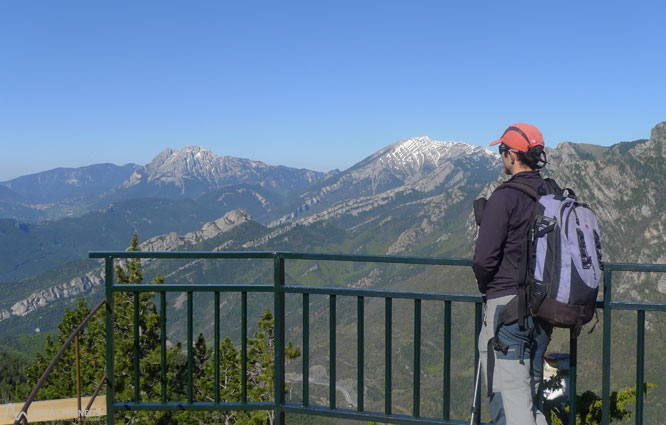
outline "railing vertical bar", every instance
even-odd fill
[[[214,400],[216,404],[220,402],[220,292],[216,291],[214,294],[214,361]]]
[[[604,273],[603,327],[603,351],[602,374],[602,425],[609,425],[610,421],[610,371],[611,361],[611,303],[612,299],[611,282],[611,271],[607,269]]]
[[[645,310],[639,310],[637,317],[637,336],[636,385],[636,402],[635,423],[638,425],[643,424],[644,396],[643,398],[645,382],[644,376],[645,346]]]
[[[303,380],[303,405],[307,408],[309,405],[309,344],[310,346],[309,339],[310,334],[309,323],[309,294],[305,293],[303,295],[303,366],[302,370]]]
[[[162,404],[166,404],[167,400],[167,348],[166,313],[167,309],[166,300],[166,292],[162,291],[160,294],[160,334],[161,356],[160,364],[161,370],[161,398]]]
[[[82,414],[81,391],[81,387],[80,364],[80,356],[79,335],[78,331],[75,337],[75,357],[76,367],[77,403],[77,407],[78,419],[77,421],[78,425],[82,425]]]
[[[187,402],[192,405],[193,402],[193,292],[189,291],[187,293]]]
[[[444,367],[443,380],[443,420],[450,420],[450,403],[451,393],[450,389],[451,377],[451,329],[452,307],[452,301],[445,301],[444,312],[444,356],[443,363]]]
[[[113,311],[114,307],[113,284],[113,257],[107,256],[105,259],[105,277],[106,307],[105,328],[106,326],[106,364],[107,386],[106,396],[107,416],[107,425],[113,425],[115,422],[114,399],[114,385],[115,381],[114,370],[114,322]]]
[[[133,316],[134,320],[133,327],[133,349],[134,389],[134,403],[140,403],[140,373],[139,350],[140,345],[139,338],[140,340],[139,323],[140,318],[139,311],[140,313],[139,293],[135,292],[133,295],[133,306],[134,312]]]
[[[248,349],[247,345],[248,335],[247,336],[248,327],[247,293],[242,291],[241,296],[241,402],[246,405],[248,401],[247,388],[247,353]]]
[[[392,298],[387,297],[385,300],[385,415],[392,415],[392,375],[391,371],[392,367]]]
[[[285,401],[285,377],[284,373],[285,361],[285,297],[283,289],[285,282],[285,266],[284,257],[277,252],[274,256],[274,304],[275,326],[275,340],[274,363],[275,367],[274,386],[275,420],[276,425],[285,425],[285,416],[283,408]]]
[[[475,302],[475,333],[473,348],[474,346],[474,375],[472,376],[477,376],[478,369],[479,365],[479,352],[477,346],[478,337],[481,331],[482,323],[482,310],[483,306],[481,302]],[[477,425],[481,423],[480,419],[481,417],[481,392],[483,391],[478,391],[476,395],[476,406],[478,406],[477,413],[479,413],[475,415],[475,420]]]
[[[570,357],[569,380],[567,389],[569,392],[569,424],[576,424],[576,417],[577,405],[576,401],[577,387],[577,337],[574,329],[570,330]]]
[[[364,386],[365,388],[364,379],[364,297],[360,295],[357,299],[357,410],[360,412],[364,411]]]
[[[329,339],[330,343],[329,345],[330,349],[329,358],[329,372],[330,376],[329,389],[329,400],[331,409],[336,409],[336,382],[337,378],[336,373],[336,295],[329,295],[329,302],[330,305],[329,310]]]
[[[417,418],[420,416],[420,406],[421,364],[421,300],[417,298],[414,302],[414,368],[413,375],[414,373],[413,382],[413,416]]]

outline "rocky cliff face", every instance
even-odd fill
[[[99,267],[84,275],[33,293],[24,299],[17,302],[8,310],[0,310],[0,321],[12,316],[23,316],[37,309],[57,300],[71,297],[88,292],[93,288],[104,284],[104,272],[103,267]],[[241,210],[234,210],[217,220],[205,224],[200,230],[180,236],[175,233],[157,236],[141,243],[139,248],[143,251],[172,251],[184,246],[198,243],[218,236],[252,219],[247,213]]]
[[[666,123],[661,123],[653,129],[651,138],[647,140],[618,144],[606,149],[598,159],[590,159],[582,155],[567,157],[570,153],[570,149],[563,149],[560,154],[560,147],[552,153],[553,165],[549,170],[561,185],[572,187],[582,200],[590,204],[595,210],[601,222],[601,229],[608,246],[608,260],[613,261],[638,262],[666,262],[665,251],[656,247],[663,246],[666,239],[662,231],[666,218],[664,214],[666,203],[664,192],[666,185]]]

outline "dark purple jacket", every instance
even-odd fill
[[[481,292],[485,294],[487,299],[492,299],[507,295],[513,295],[517,293],[516,275],[517,268],[520,263],[521,245],[526,235],[535,203],[529,196],[518,190],[511,188],[505,188],[494,192],[487,201],[476,244],[473,262],[473,269]],[[538,171],[530,171],[517,173],[509,180],[529,184],[540,194],[544,195],[548,193],[548,187]]]

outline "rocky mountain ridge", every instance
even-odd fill
[[[116,187],[128,178],[138,166],[134,164],[119,166],[112,164],[97,164],[78,168],[58,168],[42,172],[19,177],[5,182],[0,182],[0,185],[13,193],[14,200],[22,200],[30,204],[44,204],[61,202],[86,196],[101,193]],[[0,196],[0,200],[8,200],[5,196]]]
[[[208,149],[198,146],[185,146],[182,150],[166,149],[159,154],[148,164],[138,168],[117,190],[136,192],[140,187],[151,188],[159,193],[174,196],[195,197],[207,192],[227,185],[242,184],[256,184],[279,193],[285,193],[312,184],[325,174],[310,170],[268,165],[263,162],[228,156],[218,156]]]
[[[166,149],[160,153],[149,163],[143,166],[129,164],[121,167],[111,164],[101,164],[71,169],[61,168],[26,176],[0,183],[0,218],[12,218],[20,221],[35,222],[81,216],[87,213],[103,209],[113,202],[141,198],[194,199],[207,193],[234,185],[245,184],[260,186],[281,196],[295,190],[301,190],[324,177],[335,173],[326,174],[311,170],[269,165],[263,162],[228,156],[217,156],[208,149],[198,146],[185,146],[182,150]]]
[[[17,302],[8,309],[0,310],[0,321],[5,320],[12,316],[24,316],[55,301],[79,295],[91,291],[93,288],[104,284],[104,269],[102,265],[80,276],[63,283],[56,284],[45,289],[34,292],[24,299]],[[184,246],[194,244],[217,237],[223,233],[227,232],[235,227],[251,220],[251,216],[242,210],[233,210],[216,220],[205,224],[200,230],[180,236],[174,232],[150,238],[140,244],[140,250],[145,251],[171,251]],[[144,260],[146,264],[151,260]]]
[[[341,173],[326,178],[301,195],[301,203],[293,211],[272,222],[271,227],[293,220],[299,215],[320,214],[325,210],[334,206],[338,208],[337,203],[357,199],[383,198],[393,190],[404,191],[411,190],[424,193],[455,187],[475,172],[479,172],[484,179],[499,170],[500,164],[499,156],[484,147],[473,146],[460,142],[449,142],[435,141],[427,137],[418,137],[399,141],[382,149]],[[323,215],[330,214],[324,211]]]

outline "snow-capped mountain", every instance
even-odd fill
[[[381,182],[396,178],[418,190],[427,191],[431,190],[446,180],[447,174],[446,170],[450,170],[453,165],[461,165],[481,162],[481,166],[487,164],[492,167],[499,163],[498,156],[484,147],[473,146],[462,142],[442,141],[435,141],[427,137],[418,137],[399,141],[379,151],[360,162],[349,170],[350,175],[355,179],[363,179],[370,178],[373,182],[373,188],[378,188]]]
[[[287,214],[274,222],[275,224],[287,221],[302,213],[310,214],[318,212],[339,202],[355,198],[376,196],[398,188],[425,193],[441,190],[449,190],[462,184],[472,187],[478,182],[484,183],[495,178],[500,170],[500,161],[498,155],[483,147],[474,146],[459,142],[434,141],[427,137],[418,137],[399,141],[378,151],[341,173],[327,177],[301,195],[301,205],[293,206]]]
[[[185,197],[195,197],[214,189],[233,184],[256,184],[280,193],[284,193],[312,184],[324,174],[315,171],[278,166],[271,166],[262,162],[228,156],[218,156],[209,150],[199,146],[185,146],[182,150],[166,149],[159,154],[148,164],[138,168],[117,190],[122,192],[145,193],[150,196]]]

